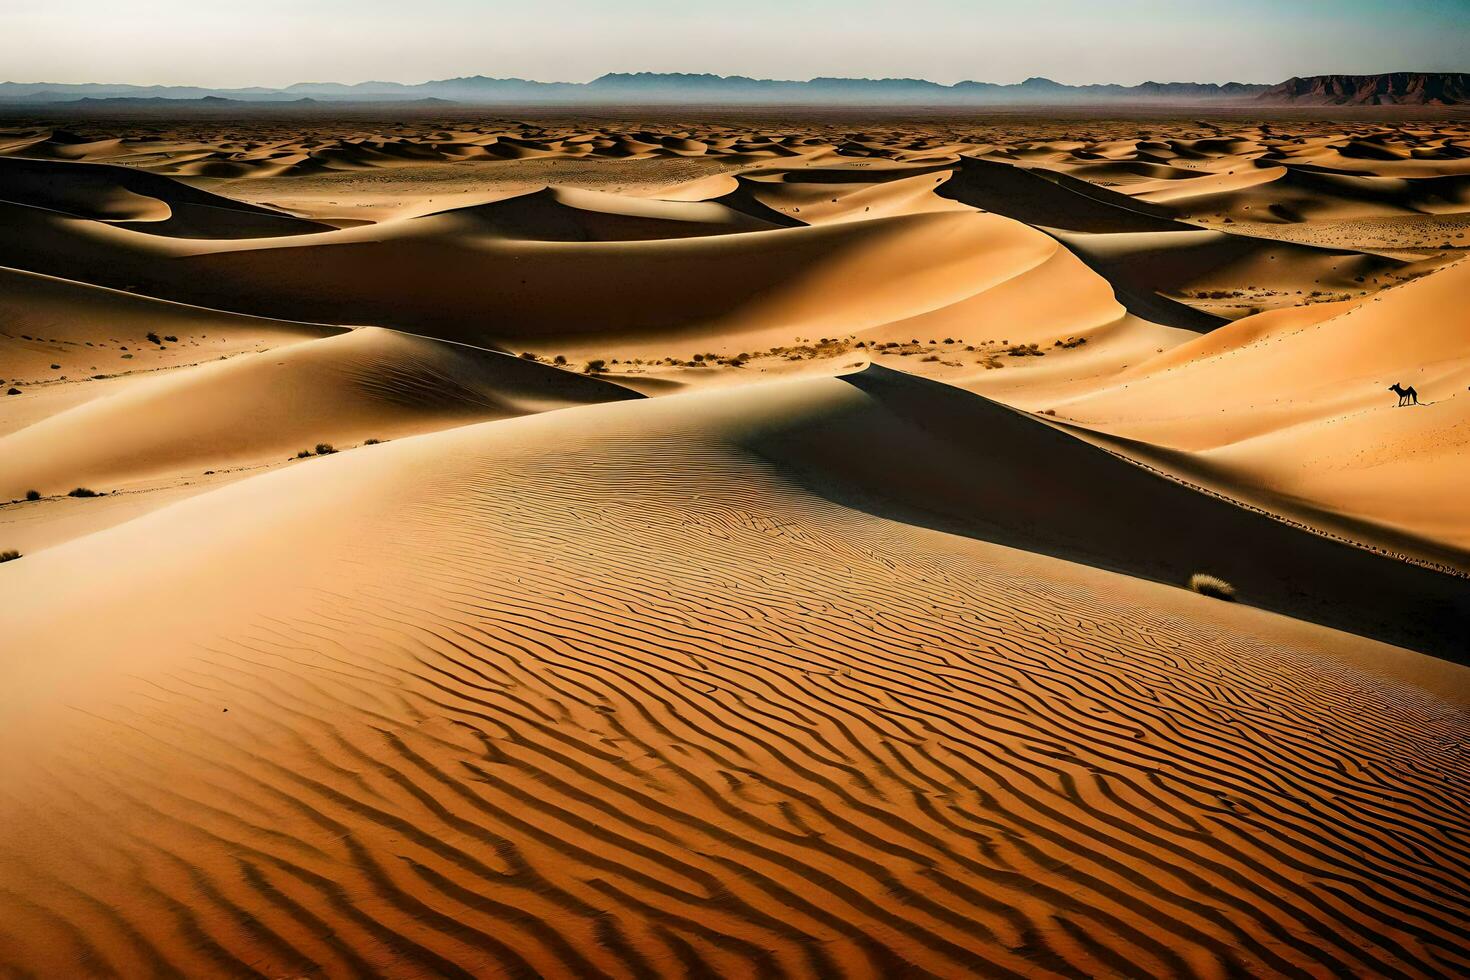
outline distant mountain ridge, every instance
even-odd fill
[[[469,76],[412,84],[378,81],[356,83],[304,82],[280,88],[211,89],[192,86],[143,86],[99,83],[69,84],[0,82],[0,103],[64,103],[87,99],[188,99],[219,98],[253,102],[295,101],[305,97],[323,101],[392,101],[431,97],[469,104],[703,103],[708,104],[995,105],[1124,102],[1247,100],[1270,86],[1240,83],[1146,82],[1139,85],[1095,84],[1074,86],[1035,76],[1015,85],[965,80],[951,86],[916,78],[846,78],[820,77],[802,81],[705,74],[640,72],[606,74],[588,83],[545,82],[516,78]]]
[[[640,104],[987,106],[1150,103],[1213,104],[1291,103],[1309,105],[1454,105],[1470,103],[1470,75],[1462,73],[1404,72],[1375,75],[1327,75],[1293,78],[1274,86],[1242,83],[1148,82],[1130,86],[1115,84],[1070,85],[1036,76],[1012,85],[968,80],[949,85],[918,78],[851,78],[819,77],[803,81],[692,73],[608,73],[588,83],[550,82],[476,75],[413,84],[379,81],[355,83],[303,82],[280,88],[259,87],[216,89],[193,86],[146,86],[96,83],[68,84],[0,82],[0,104],[64,104],[84,101],[225,99],[246,102],[421,102],[432,98],[471,105]]]
[[[1261,93],[1257,101],[1320,105],[1457,105],[1470,103],[1470,73],[1395,72],[1371,75],[1324,75],[1292,78]]]

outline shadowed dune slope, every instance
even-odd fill
[[[61,212],[70,216],[113,222],[145,233],[189,239],[267,237],[302,234],[331,230],[331,226],[213,194],[167,177],[132,168],[99,163],[78,163],[0,156],[0,200]]]
[[[1057,406],[1063,416],[1103,430],[1173,448],[1195,451],[1227,481],[1322,510],[1324,518],[1338,513],[1465,549],[1470,547],[1470,517],[1461,503],[1470,473],[1470,392],[1470,354],[1465,343],[1470,321],[1464,298],[1470,294],[1470,262],[1461,261],[1357,304],[1328,304],[1330,316],[1308,316],[1313,307],[1248,318],[1220,331],[1220,336],[1243,335],[1224,348],[1184,344],[1130,371],[1104,389]],[[1389,384],[1413,385],[1424,404],[1400,410]],[[1257,334],[1256,320],[1281,317],[1283,325]]]
[[[472,208],[463,208],[431,216],[460,222],[468,232],[498,234],[507,238],[534,241],[638,241],[672,239],[767,230],[786,224],[762,219],[718,202],[668,202],[572,188],[549,187],[542,190]]]
[[[1135,233],[1156,235],[1166,242],[1171,234],[1196,230],[1191,226],[1172,220],[1162,208],[1056,173],[1029,170],[1009,164],[964,158],[950,180],[936,188],[937,195],[1047,229],[1062,229],[1076,233],[1117,235]],[[1080,258],[1112,284],[1120,302],[1136,316],[1167,326],[1202,332],[1218,327],[1224,319],[1160,295],[1136,276],[1120,276],[1116,268],[1095,261],[1089,251],[1073,248]],[[1072,239],[1064,238],[1063,242],[1072,248]]]
[[[0,267],[0,356],[5,361],[0,377],[28,382],[50,380],[64,374],[73,379],[100,373],[175,365],[235,352],[261,344],[271,345],[338,333],[341,328],[247,316],[144,297],[122,291]],[[146,340],[150,332],[162,337],[173,336],[177,340],[157,345]],[[135,355],[123,361],[123,352]]]
[[[938,194],[971,206],[1001,214],[1029,224],[1079,232],[1100,233],[1190,231],[1193,227],[1174,220],[1164,208],[1054,172],[1028,169],[1010,164],[964,157],[951,178],[937,189]]]
[[[0,660],[1,957],[18,971],[45,974],[359,974],[643,976],[671,972],[733,976],[1451,975],[1470,969],[1462,938],[1470,923],[1454,896],[1469,868],[1464,669],[1242,606],[876,516],[809,493],[777,463],[781,445],[874,429],[860,452],[891,456],[881,491],[893,492],[896,466],[927,450],[904,405],[935,388],[880,373],[557,411],[407,439],[251,479],[89,538],[0,566],[0,612],[10,647],[39,653]],[[988,520],[1003,522],[996,489],[979,486]],[[993,456],[1018,450],[999,418]],[[870,464],[848,460],[843,477],[869,477]]]
[[[1183,233],[1059,234],[1059,239],[1099,272],[1131,286],[1159,291],[1176,291],[1201,288],[1260,287],[1274,290],[1349,289],[1362,279],[1398,273],[1409,265],[1403,261],[1366,253],[1237,236],[1215,231],[1195,229]]]
[[[1401,260],[1366,253],[1267,240],[1197,229],[1186,232],[1097,234],[1056,233],[1056,237],[1133,304],[1129,310],[1157,322],[1206,331],[1228,322],[1214,313],[1182,304],[1172,296],[1228,297],[1253,305],[1254,310],[1300,305],[1312,294],[1350,295],[1358,290],[1399,282],[1423,270]]]
[[[876,367],[844,377],[883,409],[828,413],[808,428],[802,415],[778,437],[750,444],[804,480],[815,491],[879,514],[1169,583],[1184,584],[1195,571],[1216,574],[1236,584],[1240,601],[1453,658],[1464,652],[1459,638],[1470,630],[1470,588],[1464,579],[1407,564],[1316,535],[1166,479],[1034,417],[945,385]],[[892,446],[893,457],[873,448]],[[905,463],[894,467],[901,446]]]
[[[468,216],[450,212],[300,238],[213,243],[193,249],[112,227],[24,209],[15,215],[17,231],[0,242],[0,260],[44,272],[81,265],[93,281],[137,284],[152,295],[268,316],[386,326],[470,343],[556,337],[654,338],[669,335],[736,338],[739,334],[773,334],[788,342],[794,329],[847,333],[947,306],[1041,262],[1057,248],[1048,237],[1005,218],[968,212],[903,215],[867,221],[651,241],[517,241],[481,226],[471,208]]]
[[[1299,221],[1411,214],[1454,214],[1470,210],[1470,174],[1412,178],[1322,173],[1302,169],[1270,166],[1185,180],[1168,180],[1130,186],[1125,191],[1142,200],[1190,213],[1228,215],[1235,221]]]
[[[349,444],[580,404],[642,397],[611,383],[495,352],[372,328],[363,329],[132,381],[120,391],[60,413],[0,439],[0,498],[16,498],[32,487],[49,495],[80,485],[104,487],[198,469],[276,460],[320,443]]]

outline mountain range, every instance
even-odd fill
[[[913,78],[817,78],[799,81],[705,74],[639,72],[606,74],[587,83],[549,82],[475,75],[413,84],[378,81],[356,83],[304,82],[280,88],[256,87],[220,89],[191,86],[0,82],[0,104],[58,104],[94,100],[229,100],[247,102],[386,102],[440,100],[473,105],[586,104],[933,105],[1034,105],[1160,103],[1249,103],[1253,101],[1331,105],[1413,104],[1450,105],[1470,102],[1470,74],[1405,72],[1377,75],[1331,75],[1293,78],[1275,86],[1241,83],[1150,82],[1129,86],[1113,84],[1068,85],[1038,76],[1013,85],[968,80],[949,85]]]
[[[1373,75],[1324,75],[1308,77],[1294,77],[1260,94],[1259,99],[1265,101],[1326,105],[1453,105],[1470,103],[1470,73],[1397,72]]]

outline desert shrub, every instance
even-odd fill
[[[18,395],[22,394],[21,390],[15,387],[10,387],[7,391],[7,395]]]
[[[587,362],[585,369],[585,373],[592,374],[599,373],[606,370],[606,361],[603,359],[594,359]]]
[[[523,352],[519,355],[521,359],[532,360],[537,360],[537,355],[531,352]]]
[[[171,335],[166,335],[163,339],[167,342],[174,343],[178,343],[178,337]]]
[[[376,445],[381,443],[381,440],[376,438],[369,438],[364,441],[363,445]]]
[[[149,342],[155,345],[160,345],[162,342],[159,336],[154,332],[148,332],[145,336]]]
[[[39,491],[32,489],[26,492],[25,497],[26,501],[35,501],[41,499],[41,495]]]
[[[331,444],[323,443],[319,443],[315,446],[315,450],[316,455],[321,456],[332,454],[337,452]]]
[[[21,552],[14,550],[5,550],[0,552],[0,563],[11,561],[21,558]]]
[[[553,363],[559,366],[563,366],[568,363],[567,358],[563,355],[556,355]]]
[[[299,450],[295,458],[299,459],[310,458],[313,454],[312,450],[308,449]]]
[[[1194,573],[1189,580],[1189,586],[1192,591],[1202,595],[1226,601],[1234,601],[1236,594],[1235,587],[1226,581],[1215,576],[1203,573]]]
[[[68,492],[67,496],[78,498],[87,498],[101,496],[102,494],[96,491],[83,487],[77,487]]]
[[[53,370],[59,370],[61,366],[58,364],[51,364],[50,367]]]

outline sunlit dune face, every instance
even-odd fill
[[[1469,473],[1470,130],[1457,118],[1214,117],[775,111],[498,114],[435,109],[401,115],[211,114],[0,126],[0,893],[0,969],[21,975],[750,976],[1456,975],[1465,972],[1463,891],[1470,522],[1461,501]]]

